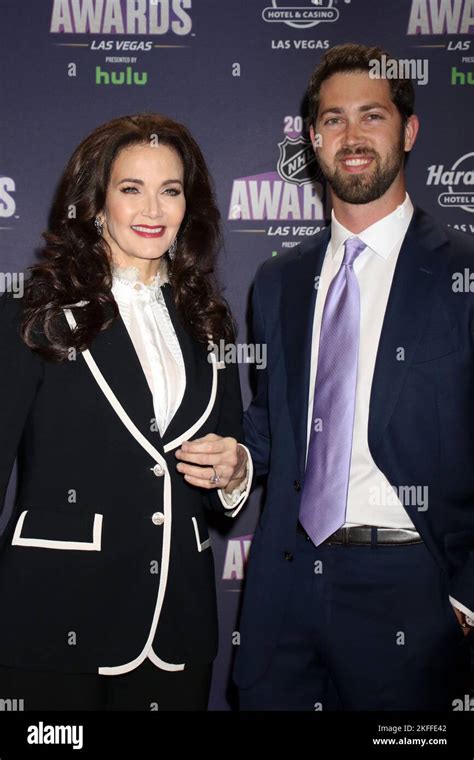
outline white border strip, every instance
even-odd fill
[[[152,444],[141,433],[129,417],[108,384],[97,365],[89,350],[85,350],[82,354],[93,376],[109,402],[125,426],[137,441],[164,470],[164,485],[163,504],[165,519],[163,526],[163,537],[160,580],[156,604],[152,622],[148,638],[141,653],[131,661],[117,666],[104,666],[98,668],[98,673],[104,675],[116,675],[125,673],[137,667],[142,663],[149,653],[153,653],[152,644],[162,609],[168,576],[171,539],[172,509],[171,490],[171,480],[166,461]],[[74,330],[77,324],[71,310],[65,308],[64,312],[71,330]],[[184,669],[184,664],[177,665],[160,660],[162,666],[167,665],[167,669]]]
[[[182,442],[191,438],[203,424],[209,416],[211,412],[215,402],[217,390],[217,361],[214,354],[210,354],[212,365],[212,385],[210,398],[207,407],[199,419],[186,431],[163,446],[165,453],[179,446]],[[219,367],[219,369],[224,368],[224,364],[223,367]]]
[[[90,542],[68,541],[29,537],[22,537],[21,534],[23,527],[24,521],[29,510],[25,510],[20,516],[17,522],[11,544],[15,545],[44,548],[66,550],[101,551],[101,539],[103,515],[95,512],[93,527],[93,540]]]
[[[200,537],[199,530],[196,517],[193,516],[192,518],[198,551],[201,552],[206,549],[210,547],[211,543],[210,537],[203,542],[201,542]]]
[[[165,662],[161,658],[157,656],[153,649],[150,649],[148,656],[151,661],[158,667],[163,670],[172,672],[181,671],[185,669],[185,664],[173,664]]]

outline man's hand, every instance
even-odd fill
[[[174,455],[181,461],[177,464],[177,470],[183,474],[186,481],[193,485],[206,489],[219,488],[224,489],[226,493],[230,493],[244,481],[246,472],[247,456],[245,449],[233,438],[220,436],[211,433],[200,439],[184,442]]]

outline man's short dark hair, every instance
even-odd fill
[[[359,72],[371,70],[374,61],[382,62],[382,56],[387,60],[393,60],[393,56],[378,47],[370,47],[353,43],[345,43],[331,48],[325,53],[320,63],[312,74],[308,89],[309,111],[309,124],[314,126],[317,118],[320,100],[320,91],[322,83],[334,74],[348,72]],[[392,101],[397,108],[404,124],[414,111],[415,92],[412,81],[405,78],[388,78]]]

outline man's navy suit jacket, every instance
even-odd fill
[[[450,595],[474,611],[474,292],[460,292],[457,281],[461,273],[466,281],[474,268],[474,251],[471,237],[442,226],[420,209],[416,209],[400,251],[381,333],[371,391],[368,431],[369,450],[376,464],[393,487],[428,487],[428,506],[404,505],[446,580]],[[313,315],[317,296],[317,281],[331,234],[328,227],[308,243],[263,263],[257,274],[253,293],[254,341],[267,344],[267,368],[259,370],[257,395],[245,415],[245,434],[257,475],[268,475],[266,502],[251,546],[240,628],[241,638],[234,676],[238,685],[246,688],[262,674],[271,657],[288,602],[301,494],[304,483]]]

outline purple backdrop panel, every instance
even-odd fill
[[[328,46],[349,41],[378,44],[405,61],[417,85],[417,108],[422,128],[408,167],[409,189],[414,201],[445,223],[474,235],[474,147],[471,128],[474,75],[474,8],[471,0],[246,0],[37,0],[26,5],[15,0],[3,0],[0,12],[1,47],[5,62],[1,85],[3,122],[0,127],[0,291],[10,289],[21,295],[23,272],[34,260],[58,178],[73,148],[95,126],[113,117],[148,110],[165,113],[187,124],[201,145],[213,175],[224,224],[225,244],[220,267],[221,279],[239,325],[240,365],[245,407],[252,397],[249,376],[264,360],[263,348],[250,345],[247,318],[249,292],[258,264],[308,239],[326,225],[329,213],[326,195],[304,129],[304,95],[309,76]],[[211,697],[211,710],[227,710],[233,701],[228,679],[231,659],[239,640],[237,614],[248,552],[262,497],[258,489],[235,523],[213,530],[222,637]],[[13,479],[3,514],[3,523],[12,503]]]

